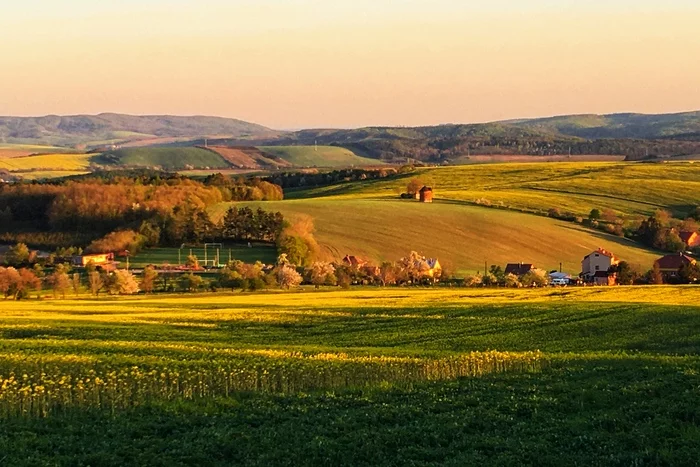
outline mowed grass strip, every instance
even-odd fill
[[[359,156],[350,150],[345,148],[332,146],[260,146],[259,149],[263,152],[280,158],[298,167],[343,167],[377,165],[381,165],[384,163],[377,159],[373,159]]]
[[[417,176],[435,189],[434,198],[474,202],[479,201],[502,207],[547,213],[550,208],[557,208],[585,216],[594,208],[609,208],[625,215],[647,215],[660,208],[683,211],[700,203],[700,165],[686,162],[664,164],[563,162],[559,163],[537,163],[491,164],[421,169],[398,178],[347,183],[305,190],[289,191],[287,198],[331,197],[340,199],[395,198],[404,190],[409,179]]]
[[[313,199],[257,203],[245,203],[263,209],[282,212],[285,217],[292,219],[303,214],[313,217],[316,238],[326,259],[340,259],[347,254],[354,255],[377,262],[397,260],[414,250],[430,257],[437,257],[444,266],[461,275],[483,271],[485,263],[503,266],[513,262],[527,262],[548,270],[559,269],[561,262],[565,271],[576,274],[580,271],[580,263],[583,256],[600,247],[611,250],[622,259],[641,266],[645,270],[650,269],[660,254],[642,248],[629,240],[584,228],[576,224],[528,214],[456,203],[438,202],[426,204],[411,200]],[[223,203],[211,209],[213,219],[219,220],[231,204]]]

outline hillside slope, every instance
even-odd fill
[[[661,207],[681,215],[700,203],[700,164],[686,163],[652,164],[594,163],[543,163],[493,164],[421,169],[401,177],[345,183],[330,186],[286,192],[286,198],[305,198],[362,199],[375,198],[396,199],[411,178],[418,177],[423,183],[434,186],[436,199],[496,206],[546,214],[551,207],[586,217],[592,208],[611,209],[625,216],[648,215]]]
[[[226,169],[232,166],[220,155],[215,152],[200,148],[190,147],[161,148],[145,147],[143,148],[127,148],[107,152],[94,159],[95,163],[133,168],[159,168],[165,170],[204,169]]]
[[[109,113],[104,113],[97,115],[50,116],[36,117],[0,117],[0,142],[19,143],[34,143],[68,145],[102,141],[127,141],[160,137],[164,138],[215,135],[225,135],[241,138],[255,136],[275,137],[278,133],[263,126],[235,119],[203,116],[178,116],[156,115],[140,116]]]
[[[309,199],[303,200],[256,203],[247,203],[268,210],[278,210],[290,219],[303,214],[313,217],[316,238],[326,259],[340,259],[348,253],[378,262],[386,260],[394,261],[414,250],[431,257],[438,257],[443,264],[461,275],[483,271],[484,263],[504,265],[509,262],[530,262],[547,269],[558,269],[561,262],[567,272],[580,273],[580,261],[584,255],[599,247],[610,249],[623,259],[648,270],[659,255],[642,248],[627,240],[587,229],[574,224],[522,213],[456,204],[440,203],[424,204],[406,200],[337,200]],[[214,219],[222,217],[229,205],[224,203],[211,210]]]

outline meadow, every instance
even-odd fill
[[[290,220],[302,215],[313,217],[315,230],[314,235],[322,250],[322,256],[328,260],[341,260],[347,253],[378,262],[398,260],[413,250],[430,257],[437,257],[445,267],[461,276],[484,270],[484,263],[504,266],[508,263],[527,262],[548,270],[559,269],[561,263],[564,270],[576,274],[580,271],[580,262],[583,256],[601,246],[613,251],[621,258],[647,271],[661,254],[643,248],[632,241],[583,227],[577,224],[529,214],[471,205],[467,203],[442,201],[424,205],[413,200],[377,199],[318,198],[244,204],[281,212]],[[213,220],[219,220],[231,204],[223,203],[210,208]]]
[[[379,165],[383,164],[380,160],[363,157],[356,154],[350,150],[345,148],[333,146],[260,146],[259,149],[263,152],[280,158],[287,161],[293,165],[299,167],[343,167],[358,166]]]
[[[224,294],[3,302],[0,325],[0,450],[7,465],[288,465],[311,464],[354,465],[475,465],[556,465],[569,464],[646,465],[693,464],[700,453],[700,411],[697,406],[700,383],[700,288],[666,286],[529,290],[396,288]]]
[[[217,153],[200,148],[192,147],[174,147],[170,148],[158,147],[135,147],[109,151],[96,160],[101,164],[131,167],[159,167],[165,170],[204,169],[225,169],[230,168],[228,162]]]
[[[379,199],[395,198],[404,190],[409,179],[415,176],[435,188],[435,199],[484,204],[535,213],[545,213],[552,207],[586,217],[592,208],[610,209],[623,216],[649,215],[656,209],[668,209],[680,214],[700,203],[700,165],[690,162],[658,164],[587,162],[553,162],[549,163],[525,163],[491,164],[420,169],[413,173],[396,178],[346,183],[324,187],[292,191],[287,194],[287,198]]]

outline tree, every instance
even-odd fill
[[[139,290],[139,286],[134,276],[130,271],[118,269],[113,272],[109,285],[110,292],[122,295],[129,295],[137,293]]]
[[[679,272],[679,276],[680,280],[684,283],[691,284],[695,284],[700,282],[700,265],[697,263],[693,264],[687,264],[681,267]]]
[[[601,212],[599,209],[595,208],[591,210],[589,214],[589,219],[592,220],[599,220],[601,217]]]
[[[396,265],[391,262],[385,262],[380,265],[380,271],[378,277],[380,281],[382,286],[390,285],[396,283],[397,277]]]
[[[143,273],[140,284],[140,289],[147,293],[153,292],[158,274],[158,273],[153,266],[150,265],[145,267]]]
[[[8,250],[5,256],[5,262],[9,265],[14,266],[18,266],[29,262],[30,252],[26,244],[22,243],[17,243]]]
[[[102,275],[98,271],[94,270],[88,273],[88,280],[91,293],[95,296],[98,296],[100,291],[105,285]]]
[[[295,223],[286,227],[279,236],[277,240],[278,251],[284,253],[290,262],[299,266],[310,266],[318,254],[319,248],[317,243],[313,235],[313,219],[309,216],[300,216]]]
[[[280,287],[289,288],[297,286],[302,283],[302,277],[291,264],[286,254],[282,253],[278,257],[275,273],[277,283]]]
[[[313,263],[310,268],[306,268],[310,279],[310,282],[318,288],[322,285],[336,285],[337,281],[335,274],[335,269],[333,265],[327,262],[318,261]]]
[[[655,284],[659,285],[664,283],[664,279],[660,269],[659,263],[655,262],[653,266],[652,270],[649,271],[648,276],[648,280],[651,284]]]
[[[549,285],[549,278],[547,272],[542,270],[537,269],[533,269],[521,276],[520,281],[523,286],[530,287],[541,287]]]
[[[232,290],[232,291],[237,288],[244,288],[245,283],[244,282],[245,280],[241,274],[237,270],[236,266],[235,261],[231,261],[223,268],[221,270],[218,276],[218,282],[221,287],[228,288]]]
[[[522,285],[517,276],[511,273],[510,273],[506,275],[505,274],[503,282],[505,286],[506,287],[515,288],[522,287]]]
[[[19,272],[13,267],[0,267],[0,293],[2,293],[5,298],[15,295],[18,285],[21,280]]]
[[[195,292],[202,286],[203,280],[201,277],[190,272],[190,273],[183,275],[179,280],[179,285],[182,290],[188,292]]]
[[[186,259],[186,266],[193,269],[197,270],[200,268],[199,263],[197,256],[193,255],[188,255]]]
[[[609,272],[616,273],[617,275],[617,282],[622,285],[633,285],[643,274],[635,267],[626,262],[627,261],[622,261],[616,265],[611,267]]]
[[[426,185],[418,178],[413,178],[408,182],[407,186],[406,191],[409,194],[414,195],[419,192],[421,188]]]
[[[55,298],[59,293],[65,299],[65,294],[71,284],[71,281],[66,268],[63,264],[59,264],[54,268],[54,272],[48,277],[48,281],[53,291]]]
[[[73,273],[71,276],[71,284],[73,291],[76,296],[79,294],[81,285],[81,277],[79,273]]]
[[[41,289],[41,279],[30,269],[23,268],[19,270],[20,282],[15,296],[17,299],[22,298],[28,297],[31,291],[37,291]]]

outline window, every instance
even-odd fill
[[[595,269],[597,272],[600,268],[600,266],[596,265],[595,268]]]

